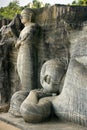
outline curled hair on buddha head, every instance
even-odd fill
[[[35,14],[33,10],[29,8],[26,8],[22,10],[21,14],[24,14],[29,16],[30,18],[31,16],[31,22],[34,22],[35,20]]]

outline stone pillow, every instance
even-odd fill
[[[53,104],[54,111],[55,113],[59,118],[71,121],[78,123],[84,126],[87,126],[87,69],[86,67],[87,65],[85,65],[81,62],[78,61],[80,61],[79,59],[81,58],[78,58],[78,60],[76,59],[71,59],[67,72],[64,85],[63,89],[60,95],[54,100],[53,100],[52,104]]]

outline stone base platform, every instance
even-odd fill
[[[0,113],[0,120],[4,121],[21,129],[22,130],[87,130],[87,128],[85,127],[83,127],[79,125],[69,122],[64,122],[66,121],[63,122],[58,120],[58,118],[53,118],[47,121],[41,123],[31,124],[33,123],[29,123],[23,122],[25,121],[21,118],[16,118],[8,113]]]

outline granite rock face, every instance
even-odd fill
[[[57,8],[61,8],[61,9],[66,8],[68,7],[61,7],[63,6],[56,7],[58,6],[54,6],[52,7],[43,9],[35,10],[36,15],[35,20],[35,21],[41,28],[39,33],[39,37],[37,37],[36,42],[32,45],[33,49],[34,47],[33,52],[37,52],[33,55],[32,59],[34,59],[33,68],[35,73],[33,78],[36,83],[36,85],[32,87],[35,88],[41,88],[40,79],[40,71],[43,64],[46,61],[53,58],[58,58],[63,61],[66,67],[67,68],[69,60],[69,53],[68,49],[69,43],[67,36],[67,31],[65,27],[64,22],[60,20],[57,20],[58,15],[57,12]],[[6,86],[8,86],[8,90],[6,92],[6,89],[4,92],[4,98],[7,96],[9,101],[12,94],[16,91],[21,89],[21,85],[20,84],[18,75],[16,71],[16,65],[18,50],[16,50],[14,46],[11,44],[10,44],[11,46],[6,42],[6,44],[4,44],[0,47],[5,51],[5,47],[3,46],[6,46],[6,49],[9,48],[6,53],[9,53],[9,56],[5,55],[7,56],[6,61],[4,58],[4,62],[6,62],[7,59],[7,63],[5,63],[5,67],[4,67],[8,74],[6,80]],[[16,36],[15,42],[14,45],[16,42],[16,40],[19,36],[20,32],[23,28],[22,22],[21,24],[18,16],[17,15],[18,19],[13,18],[15,19],[6,27],[8,28],[8,26],[12,29],[12,32],[14,32],[12,39],[14,40],[15,34]],[[1,30],[1,42],[3,36]],[[1,90],[2,91],[4,87],[5,85],[1,85],[3,86]],[[3,100],[2,93],[1,95],[1,100]],[[6,38],[7,38],[8,40],[7,33],[5,37]],[[2,57],[6,54],[2,54],[1,53]],[[12,71],[12,68],[14,68],[14,71]],[[3,77],[6,77],[6,74],[4,74],[5,76]],[[7,92],[8,91],[9,94],[7,95]],[[11,78],[12,76],[12,80],[11,82]],[[14,47],[11,47],[12,45]],[[2,49],[1,50],[2,52]],[[12,67],[13,66],[15,67]]]
[[[64,120],[67,120],[75,122],[80,124],[84,126],[87,126],[87,78],[87,58],[87,45],[86,40],[87,42],[87,23],[86,21],[82,23],[80,28],[79,26],[79,29],[75,29],[69,32],[71,33],[68,34],[68,38],[70,42],[70,60],[67,71],[65,78],[63,89],[60,95],[52,102],[53,104],[54,111],[56,115],[60,118]]]
[[[63,89],[60,95],[56,97],[56,98],[53,102],[53,107],[55,112],[58,117],[64,120],[67,120],[75,122],[80,124],[84,126],[87,126],[87,84],[86,86],[87,82],[86,76],[87,74],[87,70],[84,65],[83,65],[76,60],[75,59],[71,59],[69,65],[68,70],[66,76],[64,84]]]
[[[14,18],[9,25],[3,26],[0,30],[0,56],[1,54],[0,61],[0,85],[1,83],[0,88],[0,104],[3,104],[9,102],[9,101],[11,97],[15,91],[19,90],[19,83],[20,83],[18,75],[16,70],[17,54],[17,49],[15,48],[15,44],[17,40],[17,38],[19,35],[21,29],[23,28],[19,18],[19,15],[15,16]],[[16,32],[15,30],[16,28]]]
[[[34,10],[36,15],[35,17],[35,21],[40,27],[40,31],[36,41],[32,46],[36,52],[34,56],[34,63],[32,57],[33,68],[35,73],[33,79],[35,83],[35,87],[34,85],[33,88],[41,88],[40,79],[40,71],[43,64],[45,62],[51,59],[57,58],[61,60],[63,63],[65,67],[66,72],[65,70],[64,76],[66,73],[63,89],[60,95],[53,102],[53,107],[55,112],[59,117],[63,117],[66,119],[73,120],[79,123],[82,122],[83,125],[87,124],[87,114],[86,110],[87,106],[87,102],[86,75],[87,68],[86,57],[87,53],[86,48],[86,38],[86,32],[87,11],[87,7],[71,6],[56,5],[51,7],[38,9],[39,10]],[[9,43],[8,45],[6,41],[6,44],[1,45],[0,48],[0,53],[2,58],[0,58],[0,72],[1,70],[0,77],[0,94],[1,100],[0,98],[1,105],[3,100],[4,103],[10,101],[10,98],[13,93],[21,89],[21,87],[18,75],[15,69],[12,72],[11,68],[16,68],[17,50],[15,50],[15,54],[14,55],[14,50],[13,48],[11,52],[9,48]],[[19,34],[23,27],[21,23],[16,21],[8,25],[15,31],[13,31],[16,36],[17,39],[19,35]],[[77,116],[73,116],[74,112],[78,114],[78,119]],[[65,110],[68,114],[63,115]],[[1,34],[0,38],[2,42],[2,36]],[[8,39],[7,36],[6,34],[6,38]],[[4,63],[4,66],[1,65]],[[14,65],[14,67],[10,66]],[[59,106],[62,105],[62,107]],[[83,116],[84,120],[82,118]],[[15,26],[16,28],[13,27]],[[69,94],[66,93],[68,92]]]

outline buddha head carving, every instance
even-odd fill
[[[21,21],[24,25],[25,24],[28,22],[33,22],[34,12],[33,13],[32,9],[26,8],[21,12]]]
[[[44,63],[42,67],[40,77],[40,81],[42,86],[46,92],[52,92],[50,93],[60,92],[60,85],[64,76],[65,72],[65,66],[60,60],[56,59],[51,59],[53,60],[50,60]]]

